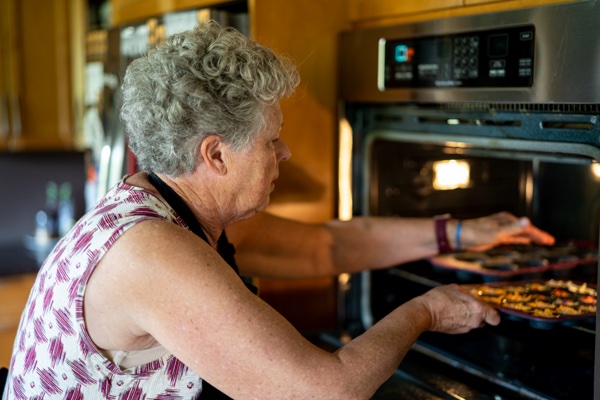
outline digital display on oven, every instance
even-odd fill
[[[379,89],[384,90],[390,88],[421,87],[529,87],[533,84],[535,32],[533,24],[523,26],[492,30],[468,32],[450,35],[388,40],[380,39]]]

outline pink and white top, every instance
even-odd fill
[[[123,179],[91,210],[86,214],[56,246],[41,267],[22,316],[13,349],[13,354],[3,400],[95,399],[128,400],[146,399],[167,400],[197,399],[202,391],[202,379],[170,353],[158,351],[159,357],[136,367],[119,366],[116,359],[108,359],[94,344],[88,334],[83,316],[84,295],[89,278],[103,255],[124,232],[139,222],[150,219],[165,219],[188,229],[182,219],[160,198],[150,191],[129,185]]]

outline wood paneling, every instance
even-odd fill
[[[149,17],[154,17],[166,13],[194,8],[200,8],[229,3],[233,1],[221,0],[172,0],[168,1],[162,0],[112,0],[112,10],[113,8],[112,18],[115,25],[130,23],[143,20]]]
[[[344,0],[331,0],[320,2],[301,1],[287,2],[279,0],[249,0],[251,36],[261,43],[292,59],[299,68],[301,79],[300,86],[293,97],[282,102],[284,121],[282,136],[292,151],[291,160],[281,164],[280,177],[268,211],[279,215],[308,222],[324,221],[333,217],[336,191],[337,105],[337,35],[345,25]],[[325,278],[312,280],[294,281],[260,280],[261,295],[297,327],[304,330],[335,326],[336,302],[335,279]]]
[[[4,148],[10,145],[16,134],[20,134],[20,114],[18,105],[19,93],[18,87],[19,77],[19,70],[16,55],[18,50],[16,21],[14,17],[15,13],[15,4],[14,0],[0,0],[0,108],[0,123],[2,128],[0,128],[0,147]]]
[[[85,20],[82,4],[83,0],[30,0],[26,1],[8,0],[0,0],[0,28],[2,35],[0,49],[3,55],[0,59],[3,83],[0,87],[0,96],[4,99],[0,116],[2,125],[9,128],[2,131],[6,134],[0,146],[10,150],[18,150],[73,149],[74,143],[76,121],[83,116],[74,113],[74,105],[82,95],[82,84],[73,84],[74,69],[74,55],[82,56],[73,47],[75,34],[80,33]],[[79,94],[75,88],[79,88]]]
[[[337,95],[337,35],[344,25],[344,2],[340,0],[331,0],[324,2],[297,1],[291,4],[277,0],[250,0],[250,28],[252,37],[261,43],[292,59],[298,67],[301,75],[301,83],[294,96],[282,102],[284,121],[282,136],[292,151],[292,158],[281,165],[281,173],[277,188],[272,197],[271,212],[308,221],[321,221],[332,218],[336,183],[335,172],[337,121],[336,107]]]
[[[403,2],[398,2],[394,0],[374,0],[372,4],[377,4],[376,10],[371,12],[367,11],[361,12],[356,11],[361,6],[366,8],[372,1],[360,0],[348,0],[348,8],[349,12],[348,19],[352,28],[364,28],[376,26],[384,26],[467,15],[496,12],[522,8],[574,1],[579,0],[458,0],[429,0],[422,2],[412,0]]]
[[[404,1],[380,0],[350,0],[348,3],[348,17],[350,21],[370,20],[378,18],[415,14],[434,10],[449,9],[463,6],[463,0],[424,0],[416,1],[412,0]]]

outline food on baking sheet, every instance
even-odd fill
[[[499,270],[507,270],[514,271],[519,269],[519,266],[511,258],[502,256],[498,256],[496,257],[492,257],[486,260],[481,262],[481,267],[488,269]]]
[[[529,303],[529,306],[536,309],[552,309],[556,307],[555,304],[547,302],[543,300],[537,300]]]
[[[485,282],[509,281],[515,278],[532,279],[542,278],[543,274],[548,275],[552,274],[556,277],[564,277],[569,276],[575,267],[590,268],[598,258],[598,250],[592,243],[574,240],[569,241],[550,246],[515,244],[500,245],[484,251],[475,251],[465,250],[447,254],[440,254],[429,259],[434,268],[455,272],[461,282],[471,281],[473,277],[480,278]]]
[[[488,256],[484,253],[480,252],[475,252],[465,251],[455,255],[455,259],[460,260],[458,261],[473,262],[482,262],[487,260]]]
[[[503,305],[505,306],[504,307],[523,312],[528,313],[531,311],[531,307],[527,304],[523,303],[507,303]]]
[[[581,285],[577,285],[570,281],[568,281],[567,284],[568,289],[573,292],[581,294],[586,294],[594,296],[597,296],[597,290],[592,288],[587,287],[587,286],[586,282]]]
[[[590,317],[595,317],[596,312],[597,292],[595,288],[591,287],[586,283],[576,283],[572,281],[552,280],[537,282],[525,282],[518,284],[511,282],[492,284],[469,285],[469,292],[474,296],[485,302],[493,304],[500,309],[509,312],[517,312],[523,315],[551,320],[559,320],[569,317],[579,316]]]
[[[580,305],[580,301],[570,298],[559,298],[555,300],[555,304],[561,306],[563,306],[576,307]]]
[[[555,312],[558,314],[563,315],[580,315],[581,313],[580,311],[572,307],[561,305],[556,308]]]
[[[528,288],[525,287],[520,285],[510,285],[510,286],[503,287],[505,291],[511,293],[525,293],[529,292]]]
[[[581,302],[585,304],[591,304],[596,305],[597,303],[597,297],[592,295],[586,295],[581,298]]]
[[[499,305],[503,304],[504,298],[503,296],[487,296],[485,300],[485,302],[492,304]]]
[[[529,286],[530,291],[539,292],[545,292],[549,290],[549,286],[545,284],[539,283],[537,283],[533,282],[535,283],[530,283]]]
[[[568,298],[571,296],[570,292],[563,289],[556,288],[552,290],[552,296],[559,298]]]
[[[597,309],[595,304],[593,305],[580,305],[579,307],[579,311],[580,309],[581,313],[591,313],[595,314]]]
[[[556,315],[554,315],[554,311],[550,308],[539,308],[533,310],[532,314],[537,317],[546,318],[552,318]]]
[[[495,296],[504,295],[506,292],[506,290],[502,288],[495,287],[484,285],[482,285],[475,288],[471,291],[477,296]]]
[[[522,303],[531,301],[533,299],[533,295],[522,292],[509,292],[504,296],[505,302],[512,303]]]
[[[521,268],[526,267],[531,267],[546,266],[550,264],[548,260],[539,256],[534,254],[535,255],[524,254],[515,260],[516,264]]]
[[[571,281],[557,280],[552,279],[547,282],[548,286],[552,288],[562,288],[567,290],[572,293],[585,294],[595,296],[597,296],[597,290],[588,286],[587,283],[577,284]]]

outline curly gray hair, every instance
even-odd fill
[[[264,129],[263,111],[266,106],[292,94],[299,82],[298,72],[291,62],[246,37],[232,28],[224,28],[212,21],[199,25],[197,29],[170,36],[164,44],[151,50],[144,56],[133,61],[127,69],[122,88],[123,100],[121,114],[129,139],[129,145],[141,169],[160,173],[173,177],[192,173],[196,169],[197,150],[205,137],[212,134],[219,135],[236,150],[241,150],[249,144],[256,133]]]

